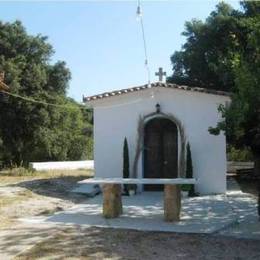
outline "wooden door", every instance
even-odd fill
[[[145,127],[144,140],[144,178],[176,178],[177,176],[177,128],[175,124],[171,121],[167,119],[160,118],[156,118],[148,122]],[[144,185],[145,190],[163,190],[163,185]]]

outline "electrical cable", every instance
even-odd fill
[[[145,64],[147,71],[148,82],[148,86],[150,86],[150,70],[148,60],[147,44],[145,34],[143,19],[142,15],[141,6],[141,2],[142,1],[138,0],[137,12],[136,13],[138,20],[140,20],[141,29],[142,33],[143,44],[145,59]]]

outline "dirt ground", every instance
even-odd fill
[[[255,180],[245,180],[241,178],[237,177],[236,179],[242,191],[246,193],[249,193],[255,196],[256,197],[258,196],[257,181]]]
[[[64,210],[87,199],[84,195],[78,195],[70,192],[76,185],[78,181],[91,176],[92,172],[82,171],[74,171],[70,172],[55,172],[41,173],[31,176],[16,176],[0,175],[0,229],[1,237],[4,241],[0,246],[0,259],[8,259],[1,257],[1,250],[12,256],[10,259],[113,259],[225,259],[260,259],[260,241],[246,239],[230,238],[218,235],[206,235],[132,231],[119,229],[85,228],[78,226],[69,226],[65,228],[56,226],[48,226],[44,228],[33,227],[31,228],[26,227],[18,221],[19,218],[52,214],[56,211]],[[32,243],[32,247],[25,248],[16,245],[23,244],[25,240],[33,238],[33,236],[41,238]]]
[[[199,259],[225,259],[229,260],[234,259],[260,259],[260,241],[230,238],[220,236],[189,234],[163,233],[159,232],[149,232],[114,229],[86,228],[75,227],[71,228],[57,230],[52,238],[39,243],[29,250],[15,258],[20,260],[39,259],[111,259],[115,260],[132,259],[140,260],[149,259]]]
[[[15,226],[18,219],[31,216],[45,215],[52,214],[57,211],[63,210],[68,208],[75,204],[87,199],[86,196],[69,192],[77,185],[77,182],[90,176],[92,176],[92,172],[80,170],[78,171],[61,171],[43,172],[31,175],[32,176],[11,176],[7,174],[0,174],[0,230]]]

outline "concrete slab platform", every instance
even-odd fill
[[[74,193],[85,194],[86,196],[93,197],[100,193],[101,193],[101,189],[100,189],[99,185],[95,184],[80,184],[80,185],[71,191],[72,192]]]
[[[89,199],[86,203],[77,205],[66,211],[57,213],[50,217],[44,218],[35,218],[31,220],[35,223],[45,223],[65,225],[69,225],[74,224],[78,225],[117,228],[151,231],[180,232],[187,233],[212,233],[223,229],[235,223],[237,220],[235,215],[227,200],[225,195],[206,196],[182,199],[182,210],[181,221],[173,223],[165,222],[163,218],[163,192],[144,192],[131,197],[123,196],[123,209],[124,213],[119,218],[113,219],[104,219],[102,215],[102,195],[99,195],[94,198]],[[30,221],[28,218],[26,221]]]
[[[227,198],[231,208],[236,216],[236,222],[232,225],[226,229],[220,231],[219,234],[229,236],[240,238],[251,239],[260,239],[260,220],[257,211],[257,201],[255,196],[235,190],[228,192]]]

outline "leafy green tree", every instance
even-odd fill
[[[65,62],[59,61],[53,64],[50,61],[54,51],[52,47],[47,41],[47,37],[39,35],[35,36],[28,35],[25,29],[19,21],[12,23],[6,23],[0,22],[0,71],[5,71],[5,81],[10,87],[11,94],[27,97],[58,105],[56,106],[49,106],[44,104],[29,102],[23,99],[11,96],[6,100],[0,102],[0,122],[1,128],[0,137],[2,141],[1,150],[2,161],[6,164],[14,163],[19,164],[23,163],[26,164],[30,161],[81,159],[84,154],[86,154],[87,136],[84,131],[86,120],[81,108],[75,101],[66,97],[66,92],[68,88],[71,75],[69,70],[66,66]],[[68,106],[68,108],[58,107],[60,106]]]
[[[173,64],[173,76],[167,79],[171,82],[187,84],[191,86],[200,86],[208,88],[227,90],[232,92],[232,101],[229,107],[220,106],[218,110],[222,113],[224,121],[218,123],[215,128],[210,128],[211,134],[218,134],[221,130],[225,131],[229,142],[236,147],[245,147],[250,149],[255,159],[255,171],[259,176],[259,202],[260,200],[260,2],[256,1],[243,1],[241,4],[243,11],[238,11],[234,10],[225,3],[218,4],[216,10],[212,12],[205,22],[197,21],[187,22],[184,34],[187,38],[187,41],[180,52],[175,52],[171,59]]]
[[[224,130],[232,143],[239,147],[243,146],[250,147],[255,160],[255,171],[260,174],[260,13],[258,12],[260,7],[260,2],[242,2],[245,11],[237,22],[243,33],[244,44],[240,48],[239,52],[236,55],[236,60],[233,60],[233,64],[232,69],[234,77],[234,85],[232,89],[232,102],[229,107],[220,107],[219,109],[226,120],[219,123],[216,128],[211,128],[211,133],[218,134],[220,130]]]
[[[236,19],[237,13],[227,4],[222,2],[217,5],[216,10],[212,12],[205,22],[195,19],[185,23],[185,30],[182,34],[186,37],[186,41],[181,50],[174,53],[171,58],[173,66],[173,75],[167,79],[169,82],[198,87],[202,87],[220,90],[230,90],[234,83],[234,76],[231,68],[234,57],[235,58],[240,41],[236,36],[236,32],[241,33],[237,29]]]

